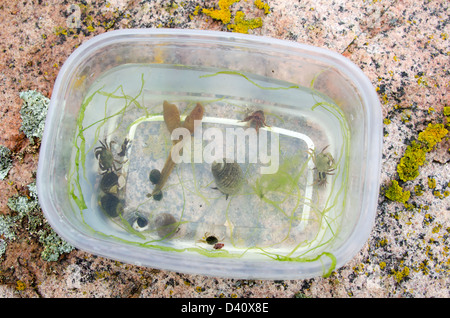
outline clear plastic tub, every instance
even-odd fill
[[[323,49],[270,38],[210,31],[164,29],[115,30],[98,36],[83,44],[67,59],[56,80],[46,122],[39,161],[37,181],[40,204],[49,222],[59,235],[79,249],[124,262],[180,272],[248,279],[297,279],[329,274],[355,256],[368,238],[374,221],[378,197],[382,142],[381,112],[379,102],[372,85],[359,68],[341,55]],[[173,128],[184,127],[185,117],[200,106],[204,115],[192,136],[184,135],[182,144],[174,142]],[[164,117],[164,103],[177,122],[174,127]],[[164,183],[150,172],[156,169],[168,178]],[[175,162],[169,172],[162,168],[171,160]],[[223,159],[235,162],[215,166]],[[178,119],[174,107],[180,112]]]

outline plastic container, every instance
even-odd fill
[[[60,236],[79,249],[123,262],[180,272],[247,279],[299,279],[328,274],[353,258],[367,240],[373,224],[377,205],[382,143],[381,109],[375,91],[363,72],[343,56],[320,48],[264,37],[208,31],[166,29],[115,30],[98,36],[83,44],[67,59],[56,80],[46,122],[39,161],[37,181],[40,204],[48,221]],[[200,103],[204,111],[201,123],[190,140],[191,148],[182,143],[174,144],[163,115],[163,101],[175,105],[181,115],[176,127],[182,126],[186,116]],[[159,178],[149,180],[151,170],[162,170],[174,146],[183,144],[183,158],[175,164],[160,192],[154,190]],[[213,161],[235,155],[233,165],[242,174],[226,172],[225,177],[213,177]],[[218,185],[229,177],[240,182],[229,193]]]

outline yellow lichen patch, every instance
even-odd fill
[[[241,0],[219,0],[219,10],[213,9],[207,9],[205,8],[201,11],[205,14],[216,20],[219,20],[226,24],[230,23],[231,19],[231,15],[230,6],[236,2],[238,2]]]
[[[418,134],[418,142],[414,141],[407,148],[397,167],[397,171],[401,180],[406,181],[415,179],[419,174],[418,168],[425,163],[426,153],[430,152],[438,142],[439,142],[448,134],[448,130],[444,128],[443,124],[429,124],[425,130]]]
[[[380,247],[381,246],[382,247],[387,245],[388,241],[386,238],[381,239],[378,243]]]
[[[424,274],[426,275],[429,274],[428,262],[429,261],[425,260],[423,261],[419,264],[418,269],[420,271]]]
[[[262,26],[262,19],[260,18],[250,19],[246,19],[246,18],[245,14],[241,11],[236,12],[235,20],[234,18],[235,23],[228,26],[228,29],[232,30],[233,32],[244,33],[248,33],[249,29],[253,29],[258,28]]]
[[[395,179],[391,185],[387,188],[385,194],[388,199],[402,203],[406,203],[410,196],[410,192],[408,191],[403,191],[403,189],[398,183]]]
[[[418,85],[421,86],[427,87],[428,85],[428,83],[426,79],[422,76],[418,76],[416,75]]]
[[[441,199],[445,198],[444,197],[444,195],[439,191],[435,190],[434,192],[433,190],[433,195],[438,198]]]
[[[214,19],[222,22],[227,25],[227,28],[233,32],[246,33],[250,30],[261,27],[263,23],[261,17],[251,18],[247,18],[245,14],[242,10],[237,11],[234,17],[230,7],[235,3],[240,2],[240,0],[219,0],[218,5],[220,9],[215,9],[203,8],[201,12]],[[263,10],[266,15],[270,13],[270,9],[269,5],[265,3],[260,0],[255,0],[254,4],[256,8]],[[199,8],[197,7],[194,13],[196,16]]]
[[[450,105],[449,107],[445,106],[447,107],[444,107],[443,113],[444,115],[447,119],[448,122],[450,118]]]
[[[200,11],[200,7],[201,6],[197,5],[193,13],[193,15],[196,15],[194,16],[198,15],[199,9]]]
[[[394,269],[392,272],[393,276],[395,280],[399,283],[405,279],[409,276],[410,271],[408,267],[405,267],[401,270],[395,271]]]
[[[434,228],[433,226],[432,233],[438,233],[442,228],[442,224],[437,224]]]
[[[427,152],[431,151],[434,146],[439,142],[447,135],[448,131],[449,130],[445,129],[443,124],[429,124],[425,130],[418,135],[418,140],[423,143],[424,143],[427,148],[426,149]]]
[[[63,28],[59,26],[57,27],[55,27],[54,32],[55,35],[67,35],[67,29]]]
[[[436,180],[433,178],[428,178],[428,186],[430,189],[434,189],[436,186]]]
[[[254,5],[258,8],[262,10],[264,10],[264,12],[266,15],[270,13],[270,6],[266,3],[265,3],[260,0],[255,0],[254,3]]]
[[[426,157],[426,153],[422,146],[418,142],[413,141],[410,146],[408,146],[403,157],[401,158],[400,162],[397,166],[397,171],[401,180],[406,181],[412,180],[416,178],[419,174],[419,166],[424,165]]]
[[[203,291],[203,288],[199,286],[195,287],[196,292],[200,293],[201,292]]]
[[[414,188],[415,194],[417,196],[419,196],[423,195],[424,191],[420,185],[416,185]]]
[[[95,31],[95,27],[91,25],[90,24],[87,28],[88,31],[90,32],[94,32]]]
[[[25,283],[21,282],[23,281],[18,280],[16,283],[16,289],[17,291],[21,291],[25,290],[26,286]]]

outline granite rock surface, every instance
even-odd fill
[[[43,245],[36,235],[30,234],[27,219],[22,219],[14,228],[16,238],[9,240],[0,232],[0,244],[6,247],[0,258],[0,297],[315,297],[433,297],[448,298],[450,294],[450,202],[448,194],[450,190],[449,145],[448,133],[427,155],[425,164],[420,167],[418,178],[401,184],[411,195],[406,204],[390,200],[383,193],[397,177],[397,166],[407,147],[430,124],[448,124],[444,108],[450,106],[449,41],[449,2],[437,0],[341,0],[297,1],[267,0],[268,11],[259,8],[250,0],[241,0],[230,5],[231,21],[226,23],[205,14],[203,8],[218,8],[218,0],[89,1],[5,1],[0,4],[1,46],[0,144],[12,150],[12,166],[4,180],[0,180],[0,216],[5,218],[14,214],[8,205],[9,197],[29,195],[28,185],[34,181],[39,157],[39,140],[29,140],[20,129],[22,100],[19,95],[22,91],[35,90],[50,98],[55,79],[65,60],[80,44],[101,33],[111,30],[129,28],[177,28],[247,32],[322,47],[344,55],[361,68],[371,81],[380,98],[384,120],[384,139],[381,186],[376,219],[371,235],[361,251],[347,264],[326,278],[320,277],[303,280],[269,281],[227,279],[185,274],[124,264],[76,250],[61,254],[56,261],[42,260]],[[238,12],[243,12],[247,20],[262,21],[245,26],[237,22]]]

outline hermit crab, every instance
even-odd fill
[[[101,170],[101,174],[104,174],[111,171],[117,171],[121,168],[117,168],[116,163],[121,164],[125,162],[115,159],[111,148],[112,148],[112,144],[116,142],[112,141],[108,144],[106,140],[104,142],[100,141],[101,146],[95,148],[94,150],[94,154],[96,158],[99,162],[99,166]]]
[[[248,115],[241,121],[246,122],[248,122],[248,124],[251,128],[252,124],[255,128],[258,133],[260,127],[263,127],[268,126],[265,121],[265,115],[263,111],[261,110],[257,110],[255,111],[249,115]]]
[[[327,182],[327,175],[332,175],[334,170],[336,169],[336,165],[333,157],[330,152],[324,152],[329,145],[326,145],[319,154],[315,152],[317,151],[311,149],[307,152],[310,154],[315,167],[314,169],[317,171],[317,184],[320,186],[324,186]]]

